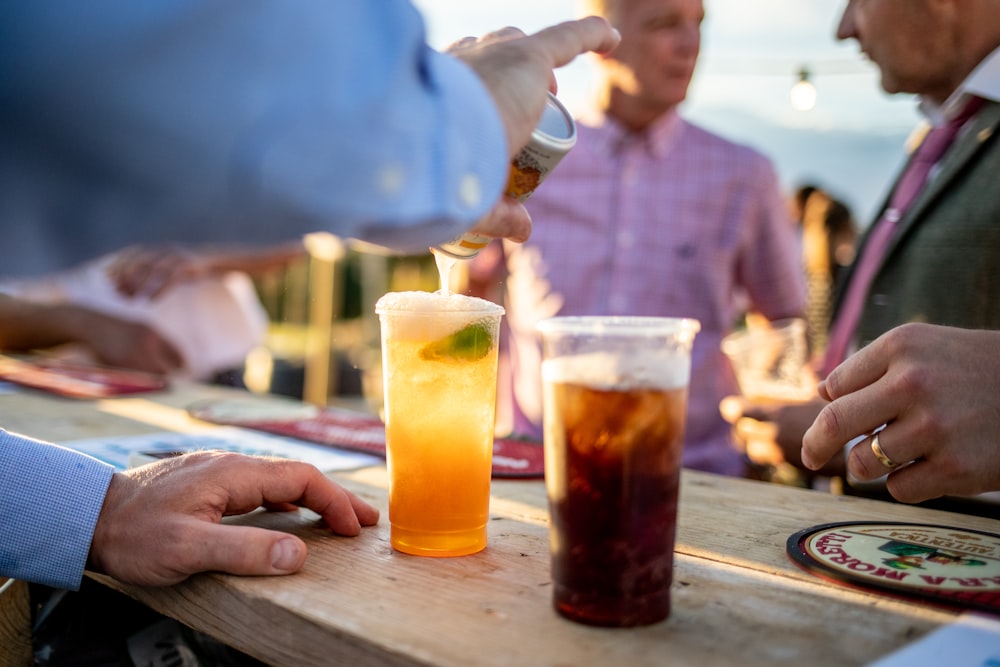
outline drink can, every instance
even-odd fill
[[[533,132],[528,144],[521,149],[512,161],[505,193],[521,202],[526,201],[575,143],[577,135],[575,122],[569,112],[555,96],[549,92],[541,120]],[[459,259],[468,259],[478,254],[493,238],[468,232],[450,241],[436,246],[434,250]]]

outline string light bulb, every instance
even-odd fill
[[[789,93],[789,98],[791,105],[795,110],[803,112],[808,111],[814,108],[816,104],[817,92],[815,87],[810,80],[810,72],[807,67],[802,67],[798,73],[798,81],[794,84]]]

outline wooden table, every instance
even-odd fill
[[[338,538],[317,525],[317,516],[307,511],[289,514],[256,513],[243,521],[299,534],[311,549],[304,569],[294,576],[246,578],[217,574],[198,575],[175,587],[153,589],[124,585],[103,576],[92,576],[161,612],[273,665],[696,665],[700,667],[715,665],[864,665],[956,619],[957,612],[839,586],[810,575],[793,565],[785,554],[785,538],[799,530],[821,523],[856,520],[891,520],[936,523],[1000,533],[997,520],[685,471],[682,478],[672,616],[665,623],[638,629],[599,629],[566,622],[552,611],[544,487],[541,481],[494,481],[488,549],[477,555],[451,559],[429,559],[398,554],[389,547],[385,469],[381,466],[333,476],[384,511],[381,523],[356,538]],[[0,396],[0,422],[5,428],[56,441],[205,427],[182,410],[197,399],[228,396],[228,390],[181,384],[169,392],[95,402],[60,399],[28,391]]]

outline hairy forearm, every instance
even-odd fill
[[[55,346],[65,343],[79,341],[86,330],[88,314],[84,309],[68,304],[42,304],[0,294],[0,349],[11,351],[21,351]]]
[[[225,273],[231,271],[240,271],[255,276],[277,269],[283,268],[295,261],[306,257],[307,253],[305,245],[301,240],[278,246],[270,246],[262,249],[246,248],[220,248],[209,250],[203,254],[206,263],[214,273]]]

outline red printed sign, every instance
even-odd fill
[[[334,407],[318,408],[304,404],[289,402],[283,406],[273,400],[267,403],[256,401],[221,401],[203,402],[188,409],[192,416],[209,422],[243,427],[330,446],[377,455],[384,457],[386,448],[385,426],[381,421],[370,415]],[[496,438],[494,442],[493,463],[493,478],[538,478],[543,476],[544,469],[542,446],[539,442],[514,438]]]
[[[96,399],[129,394],[164,390],[168,385],[167,380],[161,376],[130,370],[87,365],[42,358],[31,361],[0,355],[0,379],[31,388],[71,398]]]

